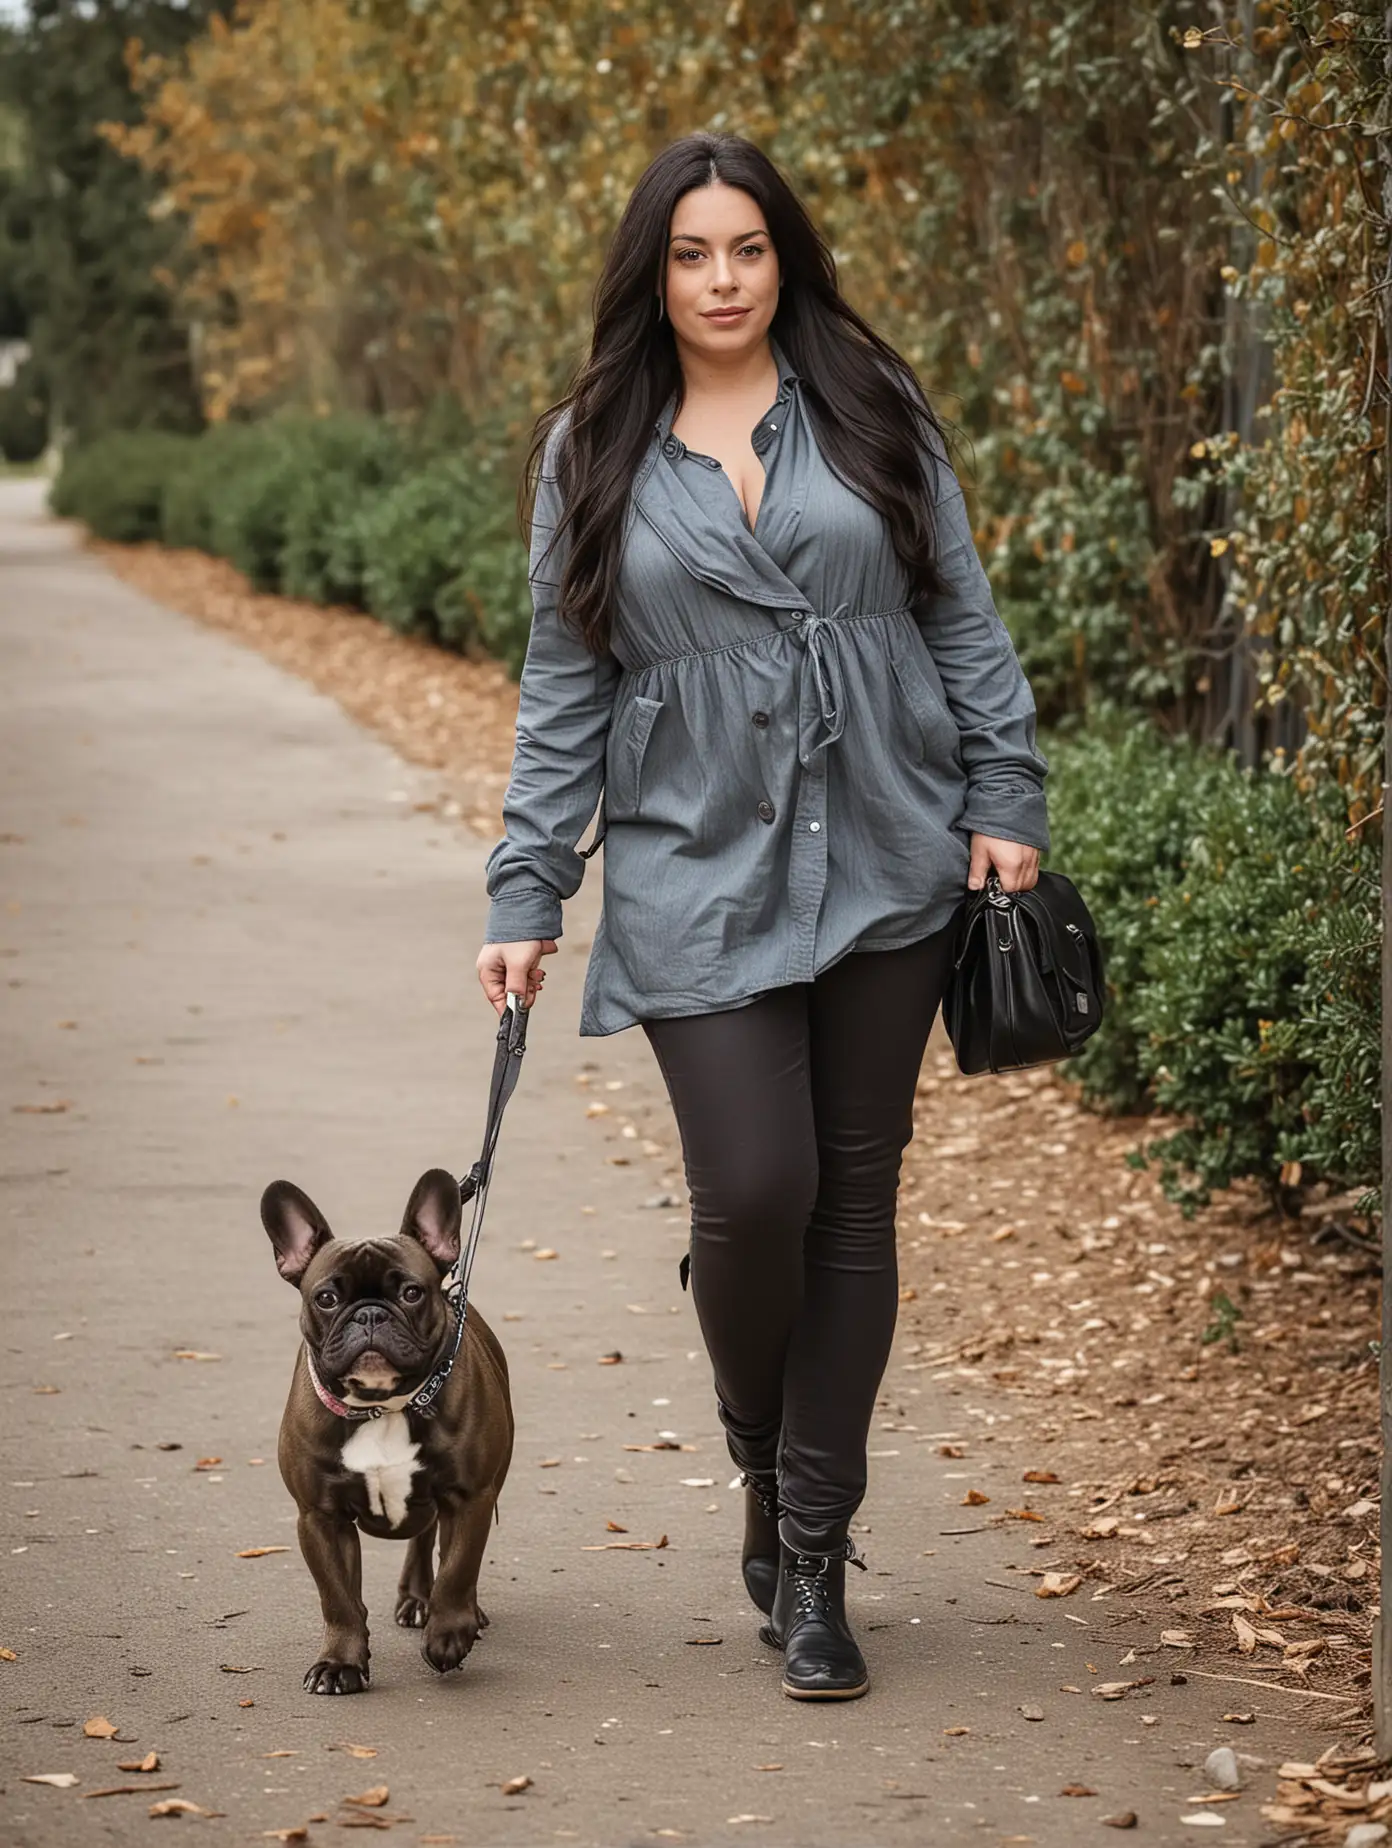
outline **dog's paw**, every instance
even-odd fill
[[[439,1673],[448,1673],[461,1666],[477,1639],[481,1625],[476,1611],[450,1623],[432,1616],[427,1622],[421,1654],[427,1663]]]
[[[395,1621],[400,1627],[417,1628],[424,1628],[428,1620],[429,1608],[429,1601],[412,1594],[402,1594],[398,1600],[395,1612]]]
[[[367,1691],[369,1684],[369,1668],[330,1659],[317,1661],[306,1673],[303,1680],[304,1689],[312,1694],[333,1695],[355,1694]]]

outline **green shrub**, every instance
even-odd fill
[[[1134,1114],[1147,1108],[1148,1088],[1138,1043],[1136,1008],[1148,978],[1147,959],[1155,943],[1157,906],[1181,873],[1188,845],[1227,768],[1226,759],[1115,714],[1089,722],[1088,731],[1069,740],[1050,737],[1048,792],[1052,849],[1047,863],[1074,880],[1094,915],[1106,965],[1106,1005],[1103,1021],[1079,1057],[1066,1063],[1066,1075],[1080,1083],[1084,1100],[1094,1107]]]
[[[243,422],[217,424],[207,429],[190,448],[187,466],[170,477],[165,488],[162,511],[163,541],[170,546],[215,552],[214,522],[219,496],[229,481],[245,464],[245,460],[265,439],[260,426]]]
[[[67,452],[49,495],[50,508],[59,516],[80,519],[98,536],[111,541],[130,543],[162,538],[162,504],[166,484],[188,465],[199,438],[165,432],[133,431],[105,435]]]
[[[372,613],[401,633],[417,634],[461,652],[480,639],[478,611],[470,590],[472,548],[476,534],[486,526],[490,509],[479,498],[477,471],[469,458],[453,454],[430,462],[363,507],[355,525],[365,560],[363,574],[365,600]]]
[[[363,557],[358,516],[364,505],[386,493],[401,479],[408,465],[406,439],[391,423],[367,416],[329,418],[308,436],[314,458],[292,483],[285,511],[284,541],[280,564],[284,592],[320,603],[363,604]]]
[[[1151,1140],[1135,1159],[1160,1161],[1163,1192],[1189,1214],[1240,1175],[1259,1178],[1276,1202],[1290,1205],[1296,1183],[1321,1178],[1343,1187],[1373,1187],[1380,1175],[1378,847],[1362,833],[1347,841],[1341,793],[1330,784],[1308,794],[1282,773],[1243,771],[1229,756],[1141,729],[1119,737],[1114,730],[1051,744],[1051,863],[1074,879],[1094,914],[1107,965],[1107,1014],[1082,1055],[1062,1067],[1092,1103],[1132,1113],[1159,1108],[1183,1120],[1178,1132]]]
[[[219,484],[210,509],[210,549],[234,564],[257,590],[279,591],[290,505],[302,479],[315,465],[314,420],[293,413],[254,425],[255,437],[236,447],[234,465]]]
[[[47,445],[49,417],[48,394],[42,377],[33,359],[27,359],[17,370],[14,382],[0,392],[0,457],[11,463],[25,463],[37,460]]]

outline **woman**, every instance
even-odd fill
[[[598,1037],[641,1024],[663,1074],[681,1135],[692,1213],[689,1274],[729,1448],[746,1488],[743,1571],[767,1644],[784,1649],[783,1691],[794,1698],[856,1698],[870,1683],[844,1608],[845,1564],[862,1566],[848,1529],[866,1491],[866,1440],[898,1313],[895,1202],[924,1047],[944,990],[957,908],[994,866],[1006,891],[1032,887],[1049,841],[1032,695],[992,599],[940,429],[909,367],[840,297],[832,255],[773,163],[738,136],[696,133],[665,148],[634,188],[598,286],[592,352],[568,398],[542,417],[530,460],[544,450],[530,539],[534,606],[501,839],[486,864],[491,907],[477,972],[496,1010],[511,989],[533,1003],[587,858],[605,840],[603,910],[587,968],[579,1033]],[[575,848],[603,793],[603,819],[589,848]]]

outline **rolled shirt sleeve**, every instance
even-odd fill
[[[962,486],[938,438],[933,438],[937,485],[936,511],[940,568],[949,582],[948,592],[918,601],[914,615],[940,676],[959,733],[969,792],[962,824],[969,830],[1048,850],[1050,841],[1044,786],[1049,761],[1036,749],[1036,705],[1007,628],[996,608],[989,580],[976,550]]]
[[[620,665],[609,650],[597,657],[558,619],[557,598],[569,546],[568,535],[542,560],[562,513],[557,452],[568,418],[554,427],[545,449],[533,516],[529,562],[533,613],[521,677],[512,770],[503,803],[504,834],[486,859],[486,888],[491,900],[484,940],[491,943],[557,938],[562,935],[562,903],[579,889],[587,863],[575,846],[594,812],[603,786],[606,744]]]

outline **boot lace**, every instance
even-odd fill
[[[858,1554],[854,1541],[848,1537],[840,1551],[830,1555],[794,1555],[789,1567],[798,1615],[809,1618],[825,1618],[827,1614],[827,1583],[831,1563],[840,1558],[862,1570],[868,1570],[866,1563]]]
[[[742,1471],[740,1478],[741,1485],[753,1492],[764,1515],[771,1519],[776,1519],[779,1513],[778,1497],[776,1481],[756,1476],[748,1471]]]

